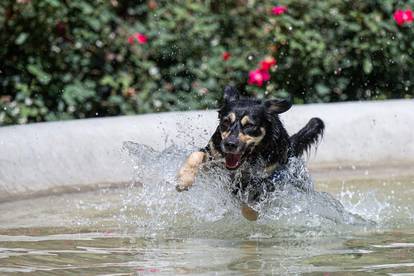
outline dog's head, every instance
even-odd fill
[[[241,98],[237,90],[232,87],[226,87],[224,93],[224,104],[219,111],[219,117],[220,121],[219,128],[222,138],[220,147],[225,158],[225,165],[227,169],[233,170],[238,168],[266,138],[272,127],[272,123],[269,117],[277,117],[277,115],[286,111],[292,106],[288,101],[272,99],[263,101],[249,98]]]

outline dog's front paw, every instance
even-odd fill
[[[187,159],[186,161],[179,171],[177,176],[178,184],[175,189],[179,192],[185,191],[189,189],[193,184],[199,167],[202,163],[206,154],[203,152],[193,152]]]
[[[192,186],[195,178],[195,175],[191,173],[187,172],[180,172],[177,179],[179,184],[176,186],[176,190],[179,192],[186,191]]]
[[[176,191],[179,192],[188,191],[188,187],[184,187],[179,185],[176,185]]]

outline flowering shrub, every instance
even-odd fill
[[[272,8],[272,13],[275,15],[280,15],[286,12],[287,11],[287,7],[285,6],[276,6]]]
[[[272,57],[266,57],[264,60],[260,61],[260,69],[264,71],[268,71],[277,64],[276,59]]]
[[[260,87],[263,86],[264,82],[270,80],[270,75],[268,71],[259,69],[256,69],[251,71],[250,70],[249,75],[248,84],[252,85],[256,85]]]
[[[129,44],[134,45],[135,41],[136,41],[140,44],[146,44],[148,41],[148,37],[146,35],[139,33],[134,33],[134,34],[128,37],[128,42]]]
[[[231,56],[231,54],[229,52],[225,51],[222,55],[222,59],[225,61],[227,61]]]
[[[401,26],[407,23],[412,23],[414,18],[413,19],[413,14],[412,10],[397,10],[394,14],[394,18],[397,24]]]
[[[250,70],[249,75],[248,84],[253,85],[255,85],[259,87],[263,86],[264,82],[269,81],[270,79],[270,75],[269,71],[275,64],[276,66],[276,60],[272,57],[268,57],[258,63],[260,64],[259,68],[251,71]]]
[[[414,6],[414,1],[386,1],[328,0],[324,1],[282,0],[277,7],[273,1],[218,1],[141,0],[137,1],[115,0],[108,1],[4,0],[0,4],[0,42],[0,124],[7,124],[160,111],[215,108],[222,95],[222,88],[229,83],[236,85],[248,95],[263,97],[289,97],[296,103],[413,97],[414,73],[414,35],[411,10]]]

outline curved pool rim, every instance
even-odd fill
[[[217,126],[217,111],[203,111],[176,112],[56,122],[0,127],[0,203],[30,197],[61,193],[85,191],[102,187],[117,187],[129,184],[133,176],[133,166],[122,146],[123,141],[132,141],[150,146],[157,150],[161,150],[173,144],[183,147],[199,147],[205,145]],[[312,171],[322,176],[331,175],[332,171],[348,168],[354,172],[365,172],[367,168],[380,174],[413,174],[414,154],[414,100],[390,100],[383,101],[296,105],[280,116],[290,134],[300,129],[311,117],[321,117],[327,126],[324,137],[316,152],[312,151],[307,158]]]

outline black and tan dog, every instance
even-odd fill
[[[262,101],[256,99],[240,97],[238,91],[232,87],[226,87],[224,94],[224,104],[218,112],[220,123],[206,147],[190,155],[178,172],[178,180],[177,191],[184,191],[191,187],[202,163],[211,160],[223,160],[223,164],[232,176],[232,180],[236,182],[232,191],[236,195],[242,193],[249,186],[255,186],[255,192],[249,195],[249,202],[260,200],[260,196],[266,191],[274,191],[274,184],[271,178],[274,172],[288,162],[289,157],[299,157],[323,136],[324,123],[318,118],[312,118],[305,127],[290,137],[279,119],[278,114],[285,112],[292,106],[288,101],[275,99]],[[248,220],[256,220],[258,215],[254,210],[247,206],[247,202],[242,202],[242,213]],[[242,177],[234,178],[237,171]]]

